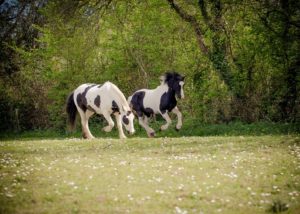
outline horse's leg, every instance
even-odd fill
[[[114,123],[109,113],[107,112],[105,113],[103,113],[104,118],[107,120],[108,124],[108,126],[104,127],[102,130],[106,132],[110,132],[114,126]]]
[[[171,120],[167,112],[166,111],[163,115],[161,112],[162,117],[166,120],[167,123],[161,126],[160,130],[166,130],[169,126],[171,124]]]
[[[94,114],[94,112],[87,110],[85,114],[86,118],[86,126],[87,134],[91,137],[88,137],[92,139],[95,138],[91,133],[89,127],[88,121],[90,117]]]
[[[144,118],[145,116],[144,120],[142,115],[141,118],[139,115],[138,119],[139,117],[139,124],[146,130],[148,137],[154,137],[155,135],[155,131],[151,128],[149,127],[147,123],[148,123],[148,117],[147,119],[145,115]]]
[[[177,106],[171,111],[177,115],[177,121],[176,130],[179,131],[181,129],[182,125],[182,114],[179,110]]]
[[[119,135],[120,139],[124,139],[127,138],[124,133],[123,131],[121,115],[119,113],[115,113],[117,114],[114,114],[116,119],[118,131],[119,131]]]
[[[81,118],[82,134],[82,135],[84,139],[88,139],[90,137],[86,128],[86,125],[88,121],[87,121],[85,113],[80,109],[78,107],[78,111],[79,113]]]

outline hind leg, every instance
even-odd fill
[[[152,128],[148,126],[148,117],[146,116],[141,116],[137,117],[139,118],[139,124],[146,130],[148,137],[153,137],[155,136],[155,132]]]
[[[182,125],[182,114],[179,110],[177,106],[171,111],[177,115],[177,119],[176,130],[179,131],[181,129]]]
[[[91,134],[88,128],[88,118],[87,118],[85,113],[80,109],[78,107],[78,111],[80,115],[81,119],[82,130],[82,134],[83,138],[88,139],[90,139],[94,137],[92,136],[91,135]]]
[[[86,116],[86,128],[87,132],[91,139],[95,138],[91,133],[89,127],[88,121],[90,117],[94,114],[94,112],[87,110],[85,114]]]

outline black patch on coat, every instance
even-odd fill
[[[165,114],[167,110],[168,112],[172,111],[177,104],[177,102],[175,96],[175,91],[169,88],[169,90],[162,95],[160,101],[160,105],[159,107],[162,114]]]
[[[113,99],[112,104],[112,109],[113,113],[119,112],[120,114],[120,112],[119,108],[117,104]]]
[[[155,112],[150,108],[144,108],[143,101],[145,96],[145,92],[143,91],[138,91],[140,92],[136,92],[132,97],[131,102],[132,108],[136,113],[139,116],[137,117],[142,117],[144,113],[147,117],[150,117]]]
[[[124,115],[122,119],[124,124],[128,125],[129,123],[129,119]]]
[[[150,108],[145,108],[144,110],[144,114],[148,117],[149,117],[154,114],[154,111]]]
[[[81,93],[77,94],[76,100],[79,107],[80,108],[85,112],[87,108],[83,103],[83,98],[81,97],[83,97]]]
[[[100,97],[98,94],[94,101],[95,107],[96,105],[99,109],[100,107]]]
[[[91,85],[85,88],[85,90],[81,93],[78,94],[76,98],[77,103],[80,108],[85,112],[86,112],[87,108],[88,108],[87,103],[86,95],[89,90],[93,87],[97,85],[94,84],[92,85]]]

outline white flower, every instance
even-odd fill
[[[75,185],[75,184],[72,180],[71,182],[67,183],[71,186]]]
[[[160,194],[164,194],[164,191],[162,190],[156,190],[155,192]]]
[[[14,197],[15,196],[11,193],[6,193],[5,195],[10,198]]]

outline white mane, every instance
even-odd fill
[[[104,84],[108,89],[113,89],[115,93],[114,99],[115,98],[116,100],[115,101],[120,105],[122,105],[125,111],[129,111],[130,109],[130,108],[124,95],[117,86],[112,83],[108,81]],[[120,110],[122,110],[121,108]]]

